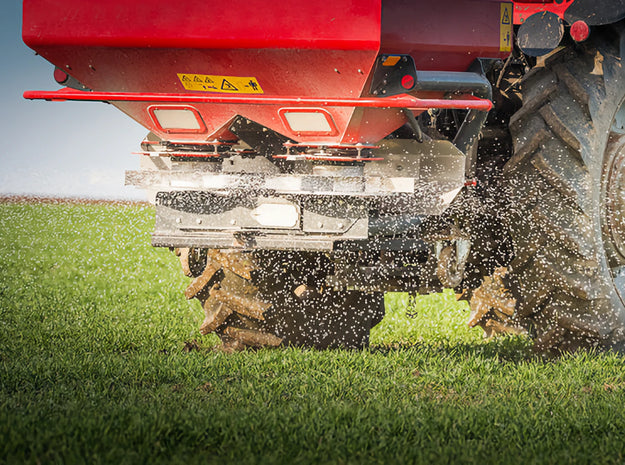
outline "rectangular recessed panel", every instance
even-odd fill
[[[329,133],[333,131],[333,127],[330,124],[325,113],[319,112],[284,112],[284,116],[287,121],[289,126],[293,132],[299,132],[308,133],[312,132]]]
[[[154,109],[153,112],[160,126],[165,129],[201,130],[202,128],[194,112],[187,109]]]

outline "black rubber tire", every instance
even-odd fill
[[[220,309],[224,302],[216,290],[252,304],[256,303],[265,309],[262,319],[253,318],[234,309],[224,321],[217,326],[210,329],[220,336],[226,349],[239,350],[249,346],[271,346],[276,345],[306,347],[321,349],[339,348],[360,349],[368,346],[370,329],[382,320],[384,313],[384,298],[382,293],[366,293],[355,291],[333,291],[322,286],[327,271],[327,265],[320,254],[291,254],[266,252],[246,253],[232,252],[228,262],[249,264],[250,274],[242,273],[239,266],[231,266],[222,261],[220,269],[209,285],[213,291],[207,289],[197,296],[202,303],[207,315]],[[233,336],[233,329],[254,332],[259,337],[252,342]],[[303,286],[307,289],[298,296],[295,291]]]
[[[623,281],[614,279],[614,273],[625,264],[625,258],[615,253],[612,242],[605,232],[606,174],[612,157],[609,142],[614,136],[611,130],[615,115],[625,99],[625,71],[621,66],[617,39],[612,42],[602,38],[590,43],[562,49],[545,59],[544,65],[531,70],[522,81],[523,106],[509,121],[514,144],[514,154],[504,168],[505,217],[513,242],[515,255],[504,281],[516,300],[514,320],[534,337],[537,350],[545,352],[560,352],[592,347],[622,349],[625,338],[625,314]]]

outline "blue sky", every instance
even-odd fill
[[[53,78],[53,66],[24,45],[21,39],[21,0],[2,0],[0,25],[1,55],[0,92],[1,97],[0,134],[2,145],[0,152],[0,194],[34,194],[50,196],[126,199],[145,199],[143,192],[134,188],[124,186],[124,172],[128,169],[138,169],[138,156],[130,153],[139,149],[139,145],[147,130],[112,106],[96,102],[52,102],[24,100],[22,95],[25,90],[55,90],[59,88]]]

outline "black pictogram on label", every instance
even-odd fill
[[[238,91],[238,88],[236,87],[225,79],[224,78],[221,86],[221,90],[232,91]]]
[[[510,16],[508,10],[509,9],[504,9],[501,21],[501,23],[507,25],[511,24],[510,20]]]

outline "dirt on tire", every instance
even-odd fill
[[[285,346],[312,347],[320,349],[338,348],[359,349],[368,346],[370,329],[380,321],[384,314],[383,293],[368,293],[356,291],[334,291],[323,286],[323,279],[327,273],[327,265],[319,254],[290,254],[265,252],[251,253],[210,249],[177,249],[184,273],[193,278],[185,293],[188,299],[197,298],[201,303],[206,316],[199,330],[203,334],[214,333],[220,336],[225,351],[238,351],[250,347],[255,348]]]

